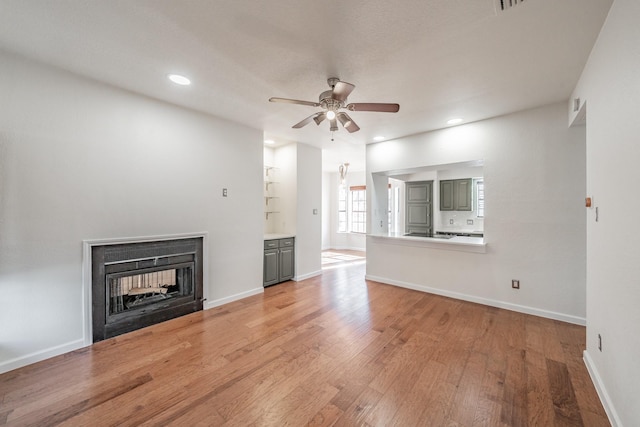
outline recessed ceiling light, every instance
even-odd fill
[[[273,140],[264,140],[264,144],[271,145],[275,143],[275,141]]]
[[[169,74],[168,77],[171,81],[179,85],[190,85],[191,83],[190,79],[184,76],[176,74]]]
[[[385,139],[385,137],[383,136],[376,136],[372,139],[375,141],[381,141]]]
[[[461,123],[464,120],[461,118],[454,118],[447,121],[448,126],[449,125],[452,125]]]

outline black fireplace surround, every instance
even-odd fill
[[[94,246],[91,249],[92,271],[92,317],[93,343],[203,309],[203,237]]]

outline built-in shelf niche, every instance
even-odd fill
[[[265,165],[264,168],[264,190],[265,212],[265,220],[269,220],[270,215],[279,213],[279,209],[278,202],[280,198],[278,191],[278,187],[279,183],[278,178],[279,172],[279,168]]]

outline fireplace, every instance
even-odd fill
[[[203,237],[166,240],[97,245],[91,247],[92,313],[93,343],[203,309]]]

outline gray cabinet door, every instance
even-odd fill
[[[454,211],[454,180],[441,180],[440,183],[440,211]]]
[[[433,232],[432,225],[432,189],[433,181],[418,181],[416,182],[407,182],[405,186],[406,194],[405,201],[406,199],[406,217],[405,232],[410,233],[414,232],[429,233]]]
[[[455,191],[454,189],[455,198],[454,209],[460,211],[472,211],[472,179],[468,179],[461,179],[455,180]]]
[[[445,180],[440,181],[440,211],[472,211],[472,178],[467,179]]]
[[[289,247],[281,248],[279,252],[279,281],[284,281],[292,279],[294,276],[294,246]]]
[[[268,286],[279,282],[279,264],[278,260],[279,256],[279,249],[268,249],[264,251],[263,272],[264,275],[263,280],[263,286]]]

